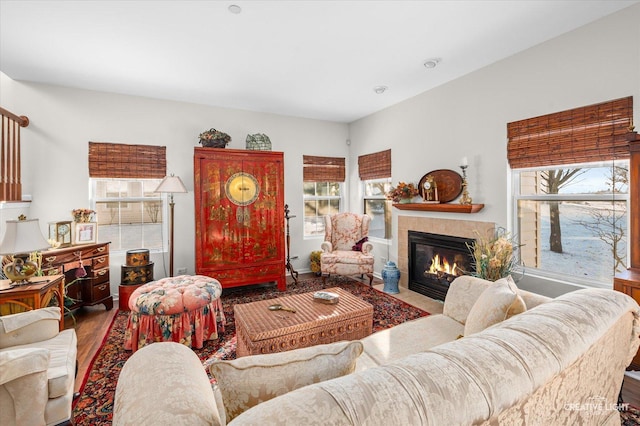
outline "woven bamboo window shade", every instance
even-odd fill
[[[391,177],[391,149],[370,154],[359,156],[358,161],[359,174],[360,180],[365,180],[389,178]]]
[[[141,179],[163,179],[166,175],[166,147],[162,146],[117,144],[118,143],[89,142],[89,176],[93,178],[118,178]]]
[[[333,157],[324,157],[303,155],[303,182],[345,182],[345,158]]]
[[[508,138],[507,154],[509,163],[512,168],[525,168],[611,160],[629,157],[629,148],[625,137],[632,123],[633,109],[633,97],[619,99],[510,123],[507,124]]]

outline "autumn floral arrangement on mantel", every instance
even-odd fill
[[[393,201],[395,203],[410,203],[419,193],[418,187],[412,183],[399,182],[397,186],[387,193],[386,194],[386,198]]]
[[[517,245],[515,244],[514,239],[504,228],[497,228],[492,237],[485,237],[476,231],[477,238],[474,243],[467,245],[473,257],[474,261],[475,271],[472,275],[486,280],[493,281],[512,275],[517,271],[519,264],[516,254]],[[517,278],[522,278],[523,271],[519,271],[521,275]]]

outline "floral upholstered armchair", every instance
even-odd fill
[[[325,216],[325,239],[321,246],[322,250],[321,259],[321,272],[325,281],[330,274],[347,275],[366,274],[369,278],[369,284],[372,285],[374,266],[374,257],[372,253],[373,245],[368,240],[369,226],[372,219],[367,215],[352,213],[339,213],[332,215]]]

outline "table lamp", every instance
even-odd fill
[[[188,191],[179,177],[172,174],[164,178],[154,192],[159,193],[170,193],[170,236],[169,249],[170,263],[169,276],[173,277],[173,269],[174,235],[174,204],[173,193],[185,193]]]
[[[37,264],[28,260],[31,252],[42,250],[49,247],[48,243],[41,232],[38,219],[30,220],[12,220],[6,221],[6,228],[3,240],[0,244],[0,255],[13,255],[14,260],[3,267],[4,274],[12,283],[21,284],[27,284],[32,276],[37,272],[38,268]]]

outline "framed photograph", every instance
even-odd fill
[[[97,222],[76,222],[74,225],[74,244],[82,244],[97,243],[97,234],[98,230],[97,226]]]

